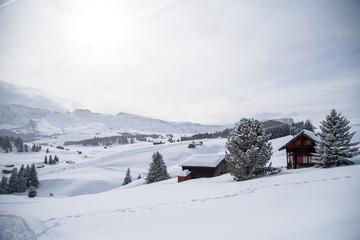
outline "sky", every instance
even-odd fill
[[[309,119],[316,125],[334,108],[354,123],[360,123],[360,1],[352,0],[296,0],[292,1],[278,0],[256,0],[252,1],[234,0],[105,0],[101,1],[87,0],[0,0],[0,104],[22,104],[34,107],[41,107],[56,111],[71,111],[81,107],[95,112],[111,114],[126,112],[171,121],[189,121],[206,124],[225,124],[237,122],[242,117],[261,119],[292,118],[296,121]]]

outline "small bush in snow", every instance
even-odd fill
[[[33,198],[37,196],[37,189],[35,187],[31,186],[29,189],[28,193],[28,197],[31,198]]]

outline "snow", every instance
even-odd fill
[[[38,169],[40,184],[38,191],[39,197],[29,199],[25,193],[0,196],[0,239],[117,239],[121,238],[142,239],[183,239],[184,233],[192,238],[211,239],[327,239],[331,240],[360,238],[360,209],[358,205],[360,197],[360,157],[355,158],[356,165],[326,169],[314,168],[287,170],[283,168],[279,174],[236,183],[228,173],[214,178],[193,179],[178,184],[176,176],[181,170],[179,164],[191,156],[202,154],[214,155],[225,151],[225,139],[204,139],[201,147],[193,149],[186,148],[190,142],[170,143],[155,146],[150,143],[138,143],[130,145],[116,146],[106,149],[99,147],[70,147],[69,151],[57,149],[49,146],[50,154],[58,156],[61,163]],[[144,178],[148,170],[152,154],[158,150],[162,155],[172,179],[146,185]],[[0,153],[0,168],[10,163],[19,168],[20,164],[42,163],[46,148],[38,153]],[[272,160],[273,166],[286,167],[285,152],[275,150],[290,140],[292,136],[271,140],[274,150]],[[135,178],[141,173],[142,178],[122,187],[122,183],[128,167]],[[76,164],[66,164],[66,160],[72,160]],[[355,139],[359,139],[359,134],[355,134]],[[360,128],[353,127],[353,131]],[[82,151],[83,155],[76,152]]]
[[[206,167],[215,167],[225,158],[225,154],[223,153],[219,154],[199,154],[193,155],[188,158],[179,165],[181,166],[187,166]]]
[[[186,169],[182,171],[178,174],[178,176],[183,177],[189,176],[188,175],[192,172],[187,169]]]

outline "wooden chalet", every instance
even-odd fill
[[[305,167],[309,167],[314,165],[312,159],[312,153],[315,153],[315,149],[314,146],[321,140],[312,132],[307,130],[303,130],[293,138],[287,143],[278,150],[280,151],[286,149],[287,163],[287,169],[293,169]]]
[[[218,176],[222,174],[227,173],[227,169],[225,159],[225,154],[196,154],[191,156],[184,161],[180,165],[183,171],[178,175],[178,182],[184,181],[190,179],[200,178],[205,177],[213,177]]]

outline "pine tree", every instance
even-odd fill
[[[304,125],[304,129],[308,130],[312,132],[314,132],[315,129],[310,120],[306,120]]]
[[[3,176],[0,184],[0,194],[7,194],[9,193],[9,189],[8,180],[6,176]]]
[[[39,182],[36,169],[35,164],[33,163],[30,168],[29,180],[30,180],[29,186],[31,187],[32,186],[36,188],[38,187],[39,183]]]
[[[9,179],[9,193],[13,193],[17,192],[18,186],[17,187],[18,182],[17,177],[18,179],[18,170],[17,168],[13,168],[11,175]]]
[[[125,185],[132,182],[132,177],[130,171],[130,170],[128,167],[126,174],[125,179],[124,177],[123,185]]]
[[[30,167],[27,163],[26,169],[25,167],[27,182],[26,180],[26,185],[28,189],[30,186]]]
[[[320,143],[315,146],[316,153],[314,155],[314,161],[317,166],[328,167],[346,165],[350,165],[354,163],[348,159],[356,156],[360,154],[358,144],[359,146],[360,142],[351,143],[351,140],[355,133],[356,132],[351,133],[349,132],[351,128],[349,125],[350,121],[347,120],[346,117],[341,115],[341,113],[338,114],[335,109],[332,109],[329,115],[326,116],[326,120],[320,122],[320,127],[321,133],[319,133],[320,139]]]
[[[141,179],[141,176],[140,173],[137,179]]]
[[[49,149],[47,147],[46,153],[49,153]]]
[[[170,176],[167,171],[167,168],[163,159],[163,157],[159,152],[155,152],[152,156],[152,160],[153,160],[150,164],[150,168],[146,179],[147,183],[151,183],[160,181],[165,180],[170,178]]]
[[[270,142],[268,142],[268,136],[266,135],[261,122],[251,119],[242,118],[235,126],[227,140],[226,147],[227,147],[226,158],[228,170],[236,181],[248,180],[265,174],[272,168],[266,166],[272,155],[272,147]]]
[[[47,156],[45,154],[44,160],[44,164],[47,164],[48,162]]]
[[[22,165],[18,173],[17,182],[17,191],[15,192],[25,192],[25,191],[27,187],[27,182],[26,171],[24,165]]]
[[[54,164],[54,162],[52,158],[52,155],[49,156],[49,162],[48,160],[49,164]]]
[[[14,144],[18,152],[23,152],[23,140],[19,137],[15,139]]]
[[[10,139],[7,135],[4,139],[2,145],[4,151],[5,149],[5,153],[9,153],[7,152],[12,151],[12,146],[10,140]]]
[[[33,198],[37,196],[37,189],[35,187],[31,186],[29,189],[28,193],[28,197],[31,198]]]

